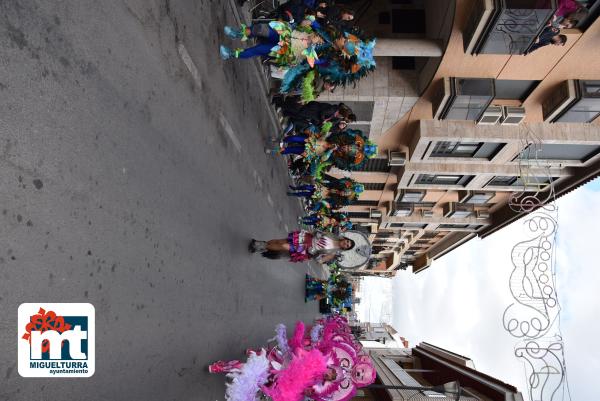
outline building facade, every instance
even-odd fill
[[[522,394],[513,386],[476,370],[472,361],[468,358],[427,343],[423,342],[414,348],[374,349],[368,350],[377,372],[376,384],[393,386],[427,387],[446,386],[447,392],[443,393],[429,390],[381,389],[361,389],[353,400],[358,401],[382,401],[409,400],[422,401],[434,399],[441,401],[447,400],[476,401],[523,401]],[[461,389],[458,397],[458,388]]]
[[[353,87],[344,88],[321,96],[319,100],[346,103],[355,109],[358,119],[355,126],[367,132],[379,145],[379,156],[369,161],[362,171],[352,172],[352,177],[365,184],[365,192],[347,211],[355,224],[368,232],[373,243],[374,258],[354,274],[392,277],[398,270],[409,269],[416,273],[426,270],[432,261],[473,238],[489,235],[544,203],[598,176],[600,171],[600,104],[600,21],[596,21],[600,8],[600,1],[590,1],[575,16],[578,20],[576,28],[560,30],[568,38],[564,46],[545,46],[527,55],[523,55],[553,18],[558,5],[556,0],[392,0],[376,2],[361,10],[362,2],[348,2],[357,9],[358,25],[378,38],[376,71]]]
[[[354,322],[353,331],[356,337],[365,347],[374,348],[389,348],[408,347],[408,341],[403,337],[399,336],[397,331],[390,325],[386,323]]]

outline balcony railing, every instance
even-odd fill
[[[478,0],[469,17],[463,36],[465,52],[471,54],[523,54],[534,42],[539,34],[551,19],[557,8],[557,0]]]

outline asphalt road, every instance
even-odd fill
[[[247,253],[247,241],[253,236],[264,239],[284,236],[287,228],[293,228],[300,206],[284,194],[288,180],[282,160],[263,154],[264,142],[275,130],[255,67],[249,62],[222,62],[217,56],[224,23],[234,23],[229,1],[183,0],[0,0],[0,400],[161,400],[224,400],[224,378],[207,374],[206,365],[216,359],[241,357],[245,347],[263,344],[279,321],[290,325],[297,319],[311,319],[318,314],[317,304],[303,302],[303,279],[308,266],[268,260]],[[24,302],[90,302],[96,307],[96,374],[90,379],[23,379],[17,372],[17,307]]]

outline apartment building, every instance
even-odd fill
[[[494,401],[523,401],[523,396],[514,386],[505,383],[484,373],[477,371],[471,359],[428,343],[423,342],[413,348],[383,348],[367,349],[377,372],[376,384],[390,386],[406,386],[424,389],[420,390],[411,389],[373,388],[361,389],[352,400],[359,401],[429,400]],[[439,391],[427,390],[432,387],[437,387]]]
[[[378,38],[376,71],[356,85],[321,96],[320,100],[347,103],[357,111],[357,125],[379,144],[380,155],[351,176],[365,184],[365,191],[356,203],[346,209],[354,223],[370,233],[375,257],[354,274],[391,277],[400,269],[411,269],[415,274],[427,269],[432,261],[475,237],[486,237],[544,203],[569,191],[598,176],[600,171],[600,33],[600,1],[588,1],[575,16],[578,20],[576,27],[560,31],[568,38],[565,46],[546,46],[524,55],[540,33],[552,20],[558,5],[556,0],[389,0],[370,3],[368,8],[360,8],[364,2],[348,2],[362,13],[357,14],[359,25]]]

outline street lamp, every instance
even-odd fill
[[[367,388],[372,389],[399,389],[404,390],[427,391],[431,391],[443,394],[452,394],[456,396],[454,400],[459,401],[461,394],[461,389],[460,385],[458,381],[454,381],[444,384],[431,387],[411,386],[396,385],[374,384],[367,386]]]

